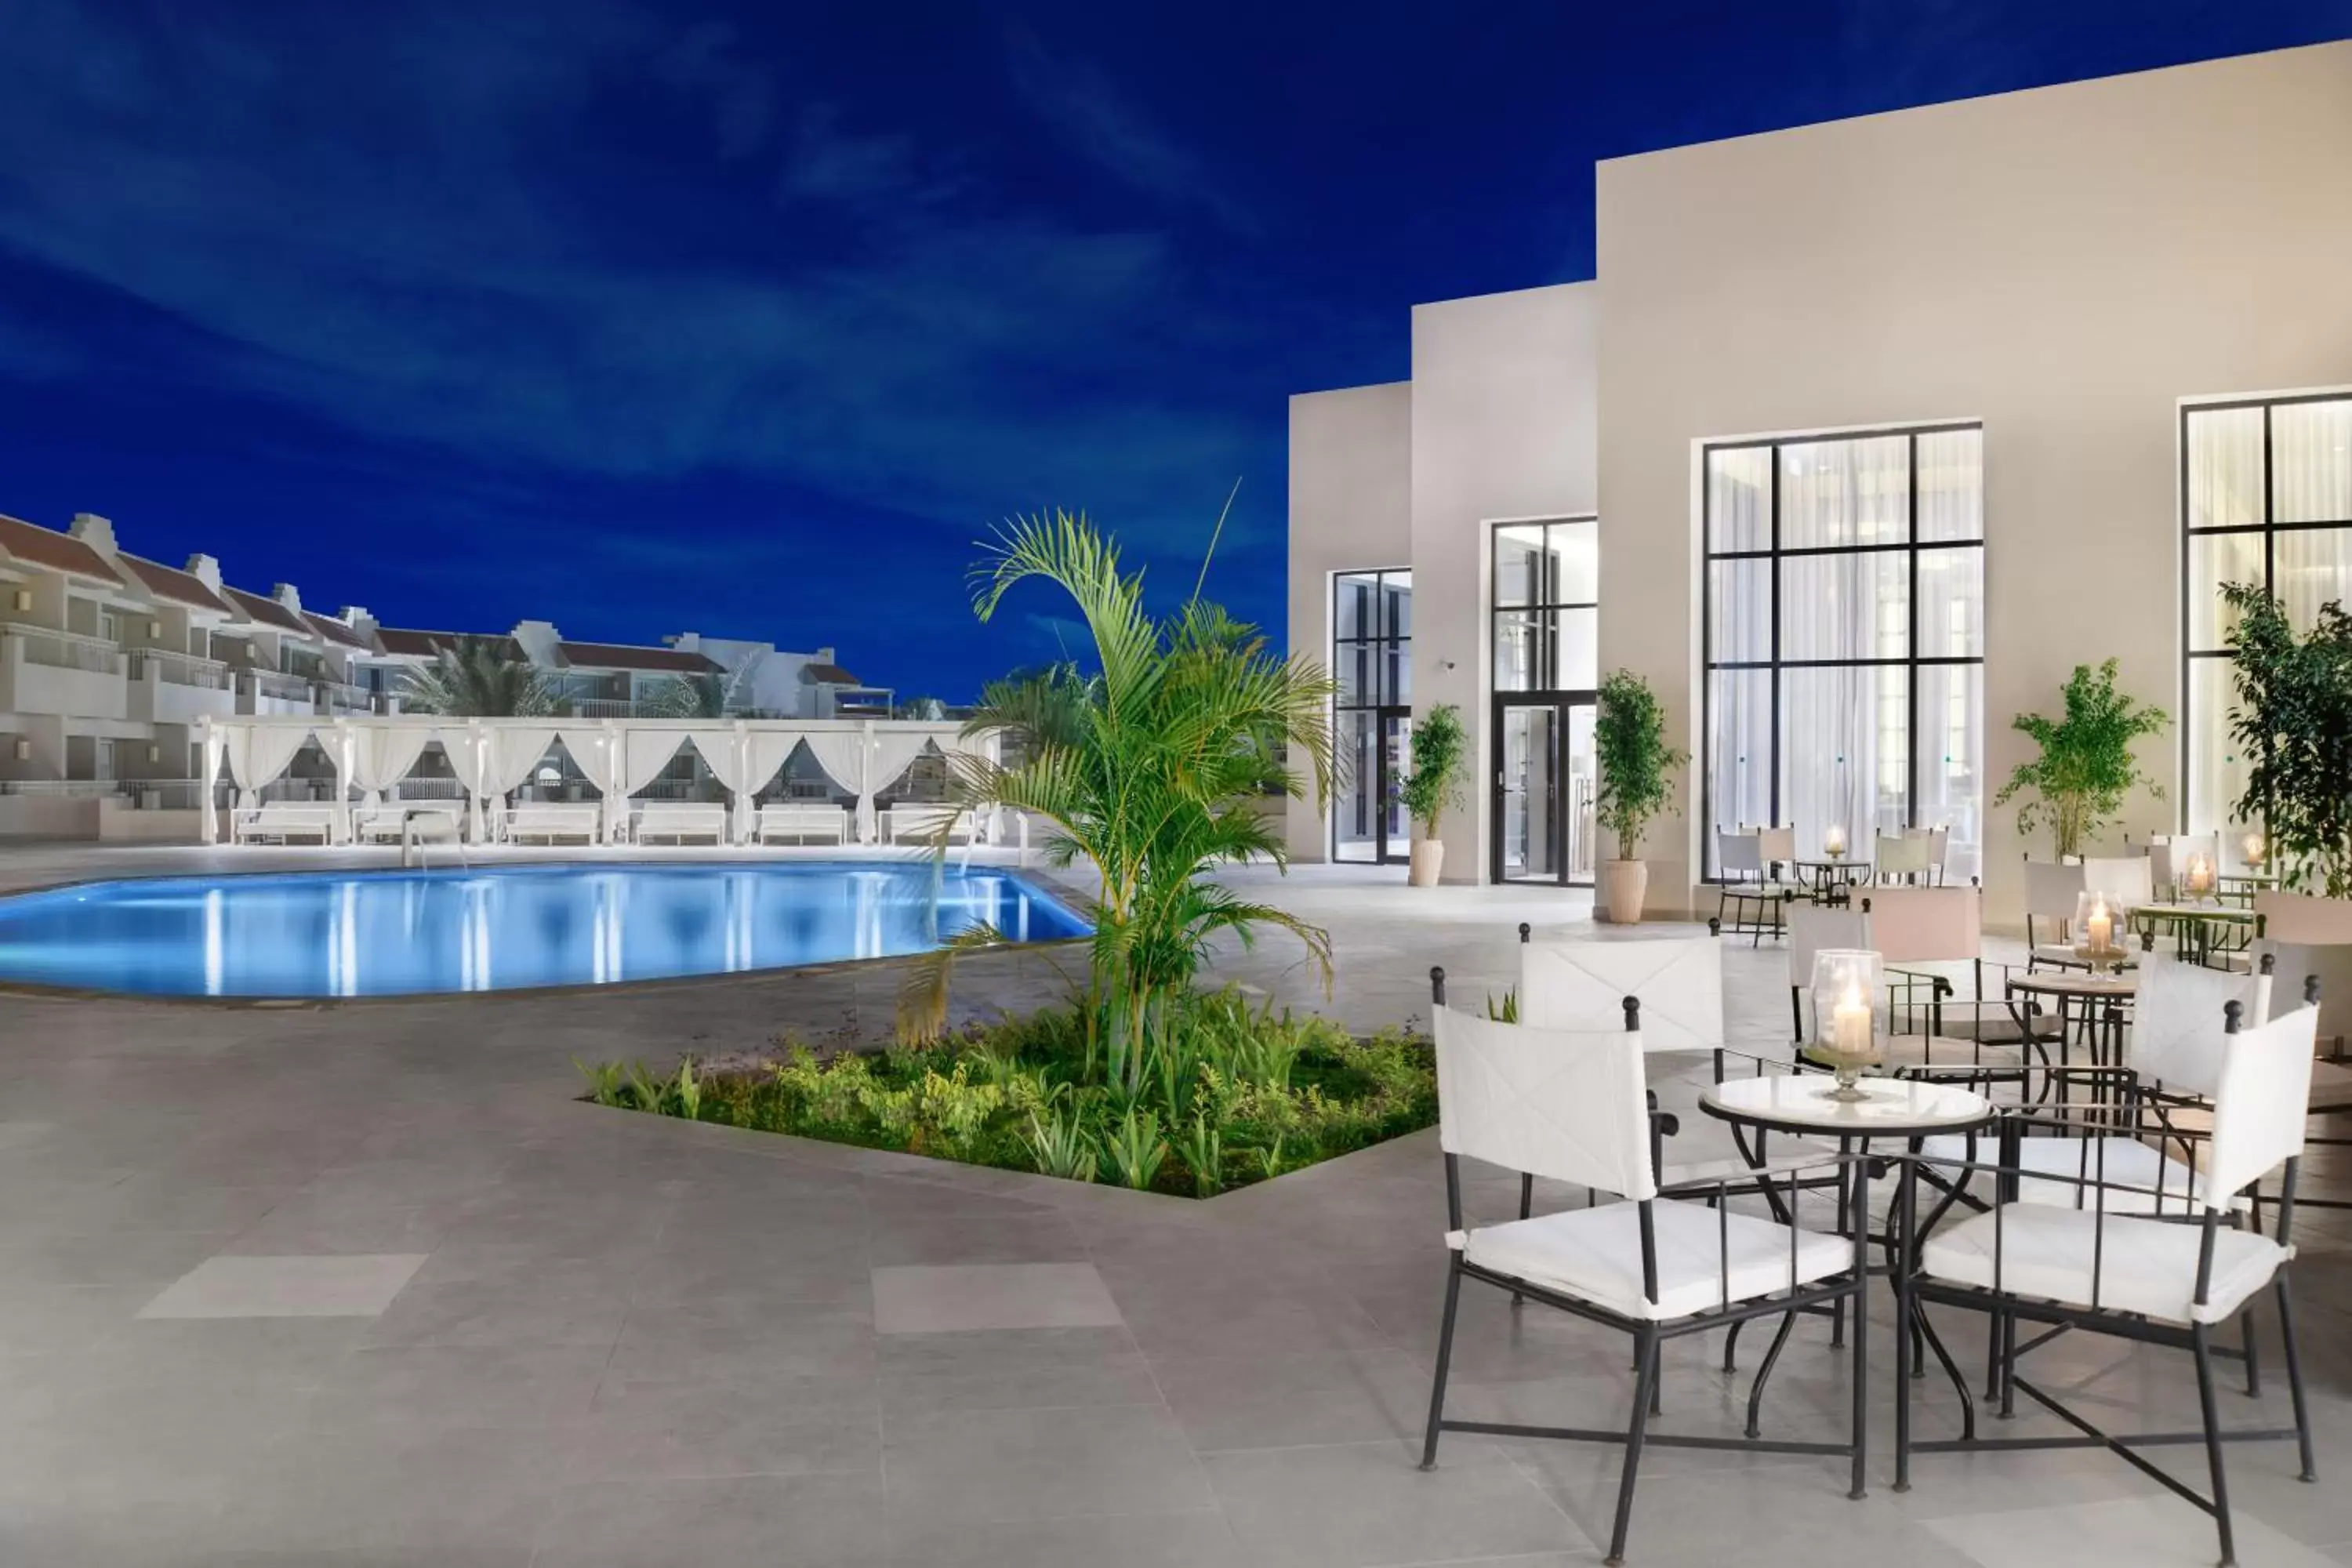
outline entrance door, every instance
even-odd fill
[[[1395,790],[1410,762],[1411,709],[1400,705],[1340,711],[1337,742],[1344,772],[1334,809],[1334,859],[1361,863],[1403,862],[1409,856],[1410,822]]]
[[[1594,876],[1594,803],[1598,779],[1593,749],[1593,700],[1590,693],[1496,696],[1495,717],[1496,742],[1492,821],[1495,825],[1493,878],[1499,882],[1548,882],[1561,885],[1591,886]]]

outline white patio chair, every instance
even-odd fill
[[[1717,866],[1721,876],[1717,919],[1723,931],[1737,934],[1751,934],[1751,946],[1759,945],[1762,934],[1780,935],[1790,890],[1774,879],[1764,852],[1764,835],[1758,833],[1718,833]]]
[[[2064,968],[2088,967],[2074,952],[2069,938],[2071,923],[2078,910],[2080,895],[2085,890],[2085,867],[2081,863],[2047,863],[2028,859],[2025,863],[2025,912],[2029,973],[2044,965]],[[2037,920],[2044,923],[2040,931],[2035,928]]]
[[[1874,876],[1882,883],[1906,882],[1924,885],[1930,880],[1933,869],[1933,844],[1925,833],[1906,833],[1897,837],[1877,836],[1874,854]]]
[[[1449,1210],[1447,1291],[1422,1465],[1433,1468],[1443,1431],[1622,1443],[1626,1448],[1607,1562],[1622,1563],[1641,1456],[1645,1443],[1849,1457],[1853,1497],[1863,1496],[1867,1335],[1854,1335],[1850,1441],[1835,1444],[1648,1435],[1647,1423],[1656,1405],[1662,1341],[1855,1300],[1869,1281],[1865,1215],[1855,1213],[1853,1237],[1822,1234],[1706,1204],[1661,1196],[1644,1084],[1640,1003],[1622,998],[1619,1028],[1594,1032],[1545,1029],[1473,1017],[1444,1006],[1443,970],[1433,970],[1433,1022]],[[1478,1280],[1632,1336],[1637,1375],[1627,1429],[1544,1427],[1446,1419],[1444,1403],[1463,1281]],[[1460,1161],[1465,1157],[1619,1195],[1614,1202],[1491,1226],[1471,1226],[1462,1213]],[[1751,1397],[1752,1420],[1769,1362]],[[1843,1156],[1822,1155],[1822,1166],[1844,1164]]]
[[[2287,1279],[2294,1251],[2289,1241],[2316,1032],[2317,1009],[2305,1005],[2263,1024],[2245,1027],[2242,1003],[2227,1005],[2202,1185],[2189,1201],[2194,1222],[2117,1212],[2105,1200],[2065,1205],[2012,1198],[1958,1223],[1933,1229],[1898,1271],[1898,1321],[1907,1321],[1915,1301],[1986,1311],[1997,1339],[1994,1374],[2004,1415],[2021,1392],[2212,1517],[2223,1563],[2235,1563],[2222,1447],[2231,1440],[2297,1438],[2303,1480],[2315,1480],[2310,1428]],[[2021,1349],[2015,1332],[2020,1321],[2189,1351],[2194,1358],[2202,1420],[2200,1433],[2110,1435],[2018,1372],[2023,1356],[2058,1334],[2040,1333]],[[2224,1429],[2215,1395],[2213,1327],[2241,1314],[2266,1287],[2274,1293],[2295,1420],[2294,1431]],[[1911,1452],[2046,1447],[2047,1437],[1980,1438],[1965,1385],[1954,1378],[1965,1408],[1961,1437],[1916,1443],[1911,1436],[1912,1379],[1898,1379],[1897,1486],[1906,1486]],[[2211,1492],[2200,1495],[2136,1451],[2145,1445],[2202,1437]],[[2234,1200],[2284,1165],[2274,1237],[2236,1224]],[[1956,1176],[1990,1170],[2008,1192],[2037,1173],[2021,1170],[2011,1157],[2025,1119],[2013,1115],[2005,1121],[1999,1165],[1919,1161]]]

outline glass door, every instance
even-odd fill
[[[1588,695],[1532,697],[1499,696],[1496,699],[1496,769],[1494,780],[1494,880],[1500,882],[1545,882],[1561,885],[1591,885],[1594,874],[1594,799],[1598,780],[1593,748],[1593,701]]]

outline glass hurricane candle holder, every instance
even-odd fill
[[[2120,902],[2105,892],[2087,890],[2079,895],[2074,927],[2074,955],[2095,973],[2120,969],[2126,956],[2126,911]]]
[[[1822,844],[1825,858],[1832,860],[1841,859],[1845,854],[1847,849],[1846,833],[1843,825],[1832,824],[1824,829]]]
[[[1875,1025],[1875,1004],[1881,961],[1875,951],[1824,949],[1815,955],[1811,981],[1814,1028],[1811,1056],[1834,1072],[1836,1084],[1830,1098],[1853,1102],[1867,1098],[1857,1083],[1864,1069],[1877,1066],[1884,1058]]]
[[[2212,899],[2216,883],[2215,868],[2211,858],[2202,854],[2189,856],[2182,879],[2185,893],[2191,901],[2203,902]]]

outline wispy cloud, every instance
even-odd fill
[[[1009,203],[961,200],[962,171],[911,129],[848,126],[719,29],[680,33],[621,0],[402,6],[397,16],[339,8],[289,66],[280,36],[232,10],[173,9],[168,31],[129,32],[70,0],[13,0],[0,65],[15,87],[0,99],[0,247],[121,293],[196,330],[205,349],[147,371],[281,402],[371,436],[443,446],[478,460],[632,479],[720,471],[781,478],[814,492],[969,527],[1010,510],[1080,500],[1148,533],[1158,521],[1185,524],[1256,438],[1223,405],[1181,396],[1127,367],[1208,323],[1159,228],[1111,229]],[[1115,161],[1170,194],[1214,195],[1095,85],[1079,86],[1068,111],[1118,137]],[[716,154],[708,176],[648,165],[605,118],[616,97],[674,117]],[[731,171],[766,163],[758,189],[867,206],[830,217],[719,201]]]
[[[1201,208],[1237,233],[1255,234],[1261,226],[1246,206],[1229,193],[1197,156],[1158,127],[1136,108],[1098,66],[1084,58],[1057,55],[1026,31],[1013,34],[1007,50],[1013,80],[1026,101],[1045,121],[1066,135],[1077,151],[1134,189],[1177,205]]]

